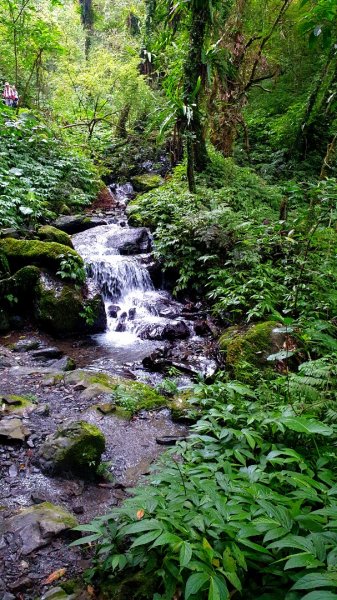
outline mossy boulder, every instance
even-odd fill
[[[61,507],[52,504],[47,501],[37,505],[22,509],[12,517],[4,519],[4,532],[14,535],[15,545],[20,549],[20,553],[24,555],[28,555],[36,550],[49,544],[52,539],[75,527],[78,523],[77,519],[70,513]]]
[[[119,377],[113,377],[107,374],[81,370],[77,370],[65,375],[65,384],[76,384],[81,383],[83,386],[83,396],[88,398],[87,393],[91,394],[90,398],[104,394],[110,394],[113,402],[116,407],[116,414],[120,416],[128,417],[142,410],[147,410],[167,406],[168,402],[165,398],[149,385],[139,382]]]
[[[160,175],[147,173],[147,174],[138,175],[131,178],[131,181],[136,191],[145,193],[153,189],[158,187],[164,183],[163,179]]]
[[[41,275],[38,291],[35,300],[35,317],[39,325],[46,330],[56,335],[64,336],[77,333],[91,333],[104,331],[106,326],[106,318],[103,300],[100,294],[96,294],[88,297],[84,297],[83,291],[74,285],[64,283],[47,273]]]
[[[5,254],[1,249],[0,252],[0,279],[1,279],[8,276],[10,272],[9,264],[7,258]]]
[[[38,228],[37,234],[40,240],[45,241],[54,242],[73,248],[73,245],[70,237],[67,233],[56,228],[50,225],[46,225]]]
[[[36,265],[42,267],[49,268],[55,272],[60,268],[62,259],[66,256],[70,256],[74,258],[78,266],[83,266],[83,260],[74,250],[65,245],[54,242],[45,242],[38,240],[19,240],[12,238],[0,239],[0,253],[3,252],[7,259],[11,269],[14,272],[24,266],[31,265]]]
[[[30,399],[24,396],[17,395],[13,395],[9,394],[11,395],[0,396],[0,405],[1,413],[5,414],[14,413],[20,413],[33,404]]]
[[[259,377],[259,372],[263,371],[265,377],[268,370],[272,373],[271,363],[267,361],[268,356],[278,352],[283,346],[285,339],[285,335],[276,330],[281,325],[273,320],[261,323],[255,324],[247,328],[231,327],[224,332],[219,341],[220,350],[225,353],[226,367],[234,378],[240,381],[251,384],[255,382]]]
[[[100,462],[101,456],[105,449],[105,439],[103,434],[99,428],[84,421],[78,421],[69,423],[63,427],[59,428],[55,433],[48,436],[40,449],[38,457],[38,461],[44,472],[52,474],[63,473],[73,473],[85,478],[91,478],[95,473]]]

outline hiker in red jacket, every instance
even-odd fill
[[[13,92],[12,88],[8,82],[6,82],[4,87],[3,96],[4,101],[7,106],[12,106],[13,104],[14,95]]]

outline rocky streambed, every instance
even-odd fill
[[[57,225],[73,235],[72,242],[86,264],[92,294],[100,294],[104,301],[107,326],[102,333],[57,339],[30,326],[2,337],[0,349],[0,473],[1,479],[0,502],[0,595],[5,600],[47,598],[55,598],[55,573],[64,580],[79,577],[88,564],[88,558],[79,550],[68,545],[73,536],[72,527],[107,511],[126,496],[128,488],[141,481],[166,444],[185,437],[188,433],[184,410],[188,387],[197,374],[210,378],[217,368],[212,332],[213,325],[199,306],[174,301],[168,292],[158,288],[158,266],[152,261],[152,237],[145,228],[133,229],[128,227],[124,211],[131,188],[119,190],[116,186],[112,210],[91,219],[80,217],[73,230],[70,217]],[[165,388],[166,375],[174,373],[174,390]]]

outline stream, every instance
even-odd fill
[[[33,398],[35,405],[25,410],[22,416],[23,425],[29,429],[29,435],[25,444],[0,445],[1,483],[0,500],[0,597],[6,600],[34,600],[47,590],[43,582],[55,569],[66,568],[66,579],[79,574],[90,565],[78,548],[68,548],[69,538],[58,537],[40,545],[33,553],[23,554],[16,536],[1,535],[1,520],[8,518],[17,510],[47,501],[67,509],[82,523],[106,512],[126,497],[128,488],[140,482],[164,448],[156,440],[169,436],[178,437],[188,434],[186,425],[172,422],[169,409],[142,411],[129,421],[115,416],[100,413],[96,408],[99,398],[94,400],[86,395],[81,387],[66,377],[55,379],[57,361],[37,362],[32,352],[13,352],[13,347],[23,339],[33,339],[43,348],[54,346],[75,361],[77,368],[140,381],[156,386],[166,378],[168,368],[175,368],[175,381],[179,391],[188,388],[197,376],[209,377],[216,371],[217,365],[213,353],[213,339],[196,307],[190,303],[176,302],[168,291],[156,287],[158,268],[152,256],[153,240],[147,228],[132,228],[128,226],[125,211],[128,201],[133,195],[132,185],[111,187],[113,209],[102,215],[107,223],[74,235],[72,239],[75,248],[85,261],[88,275],[88,285],[102,294],[107,316],[107,328],[103,333],[76,339],[55,340],[50,336],[30,328],[23,332],[14,332],[4,338],[0,347],[1,393],[27,395]],[[99,427],[106,437],[106,449],[102,458],[113,477],[112,482],[86,482],[64,476],[50,477],[42,473],[33,456],[48,435],[69,419],[86,421]]]

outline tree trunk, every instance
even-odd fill
[[[86,34],[85,41],[85,55],[87,59],[89,54],[92,38],[93,33],[94,15],[92,4],[92,0],[79,0],[80,4],[81,14],[81,21]]]
[[[190,168],[194,167],[198,173],[204,171],[208,161],[205,137],[205,129],[202,122],[201,107],[201,94],[204,88],[205,82],[205,68],[202,59],[202,53],[204,45],[207,25],[210,17],[209,12],[209,3],[202,0],[191,0],[191,22],[189,39],[190,47],[184,70],[184,101],[186,109],[185,126],[189,133],[188,138],[188,144],[192,144],[193,148],[193,159],[191,162]],[[190,119],[188,115],[191,110]]]

